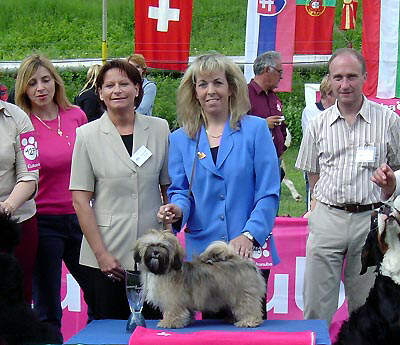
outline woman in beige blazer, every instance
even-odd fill
[[[133,248],[137,239],[150,228],[161,229],[163,225],[157,221],[156,215],[161,204],[167,202],[166,191],[169,181],[167,166],[168,138],[169,130],[167,121],[159,118],[143,116],[135,112],[135,106],[140,103],[142,93],[140,75],[136,68],[123,60],[114,60],[105,64],[99,73],[96,83],[97,91],[106,111],[101,118],[78,128],[72,162],[70,188],[72,192],[74,205],[84,236],[81,250],[80,263],[89,267],[90,280],[92,285],[86,298],[94,319],[114,318],[118,319],[127,318],[130,313],[124,290],[124,270],[133,269]],[[158,318],[158,314],[145,305],[144,316]]]

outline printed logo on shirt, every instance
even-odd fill
[[[281,105],[282,104],[278,103],[277,103],[276,107],[277,105],[277,109],[280,113],[282,110]]]
[[[20,134],[20,139],[21,149],[28,171],[36,170],[40,168],[38,145],[35,135],[34,131],[30,131],[32,132],[28,132]]]

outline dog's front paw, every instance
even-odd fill
[[[252,319],[243,319],[238,321],[234,323],[235,326],[241,328],[250,328],[257,327],[262,323],[262,319],[254,318],[250,318]]]
[[[182,328],[186,326],[185,322],[181,321],[174,321],[166,319],[163,319],[158,322],[157,327],[162,328]]]

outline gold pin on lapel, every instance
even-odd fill
[[[200,158],[200,160],[205,158],[206,156],[207,155],[203,152],[197,152],[197,156],[199,160]]]

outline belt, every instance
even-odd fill
[[[340,206],[336,205],[327,205],[330,206],[330,207],[346,211],[346,212],[357,213],[363,212],[375,209],[381,207],[383,204],[380,202],[377,203],[364,205],[358,204],[345,204]]]

